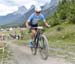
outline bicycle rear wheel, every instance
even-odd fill
[[[39,41],[39,49],[40,55],[43,60],[46,60],[48,57],[48,40],[45,35],[41,35]]]

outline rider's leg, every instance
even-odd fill
[[[32,34],[31,32],[31,37],[33,40],[35,36],[37,31],[34,29],[31,30]]]
[[[31,32],[32,32],[31,35],[32,41],[36,35],[37,31],[36,29],[32,29]]]
[[[33,45],[34,38],[36,34],[37,30],[38,29],[32,28],[31,29],[31,42]],[[39,25],[37,24],[33,25],[30,26],[32,27],[37,27]],[[31,47],[32,47],[32,46],[31,45]]]
[[[30,47],[35,47],[33,46],[33,42],[36,32],[36,30],[35,29],[31,29],[31,38],[30,43]]]
[[[31,33],[32,40],[35,36],[37,31],[37,28],[32,28],[31,30],[32,34]],[[36,25],[30,25],[33,27],[38,27],[38,24],[34,24]]]

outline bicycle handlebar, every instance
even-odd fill
[[[41,26],[37,26],[39,27],[29,27],[32,28],[43,29],[43,27]]]

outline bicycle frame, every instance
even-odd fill
[[[41,29],[38,29],[36,34],[34,38],[34,46],[35,44],[37,49],[38,48],[38,44],[41,33],[42,35],[43,33]]]

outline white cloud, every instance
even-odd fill
[[[27,9],[29,9],[32,4],[35,5],[40,5],[41,6],[45,4],[46,3],[48,3],[52,0],[20,0],[16,1],[18,0],[12,0],[15,2],[17,2],[15,3],[19,6],[23,6],[22,5],[26,6]]]
[[[17,10],[19,6],[24,6],[28,9],[29,9],[31,5],[44,5],[46,3],[50,2],[52,0],[0,0],[0,15],[8,15],[6,14],[11,13]]]
[[[12,6],[7,6],[3,4],[0,4],[0,15],[8,15],[6,14],[11,13],[18,10],[18,7],[16,6],[10,7]]]
[[[36,0],[20,0],[16,1],[18,0],[14,0],[12,1],[16,2],[17,5],[20,6],[24,5],[28,10],[32,4],[35,5],[36,4]]]

